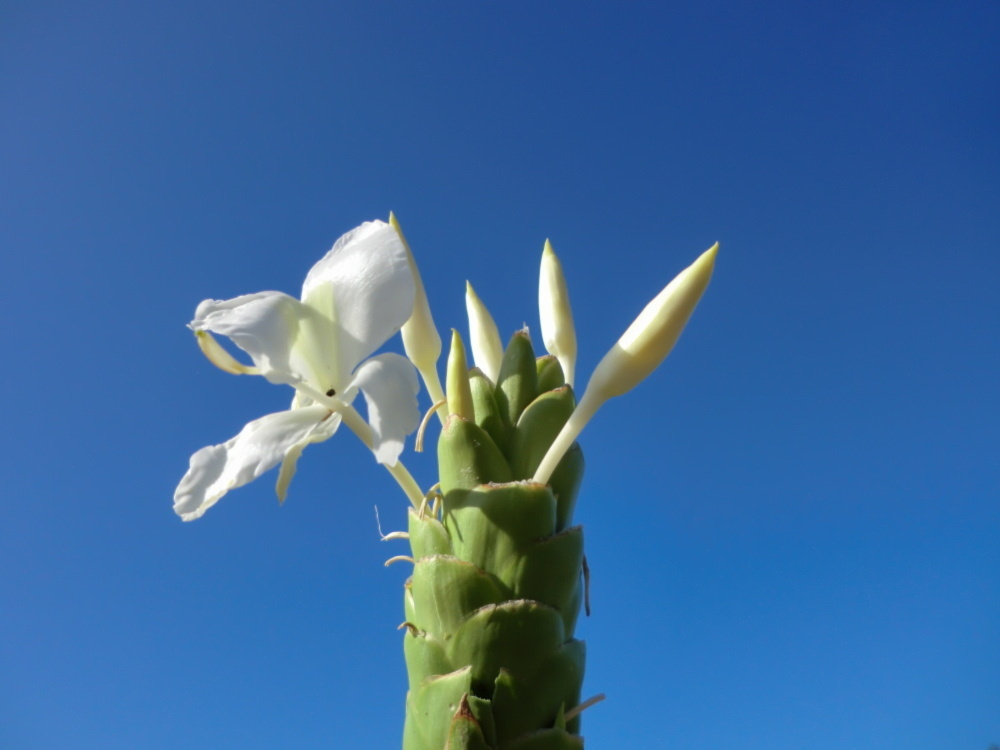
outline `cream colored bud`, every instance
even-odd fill
[[[657,368],[673,348],[710,281],[718,248],[716,243],[676,277],[649,303],[598,365],[587,386],[587,391],[604,400],[628,392]]]
[[[434,324],[424,286],[411,250],[395,215],[390,212],[389,223],[397,232],[406,250],[415,286],[415,298],[413,311],[410,317],[402,327],[401,334],[406,355],[415,366],[423,379],[433,403],[443,399],[444,395],[437,370],[437,362],[441,355],[442,345],[440,337]]]
[[[399,235],[405,247],[416,290],[414,308],[411,316],[403,326],[401,332],[407,356],[418,369],[434,366],[440,357],[442,347],[441,340],[433,321],[423,283],[412,253],[394,213],[390,213],[389,222]]]
[[[574,411],[554,440],[535,473],[533,480],[546,484],[562,458],[595,413],[608,399],[626,393],[649,375],[671,351],[710,281],[718,248],[717,242],[663,289],[645,308],[598,365]]]
[[[469,378],[469,370],[464,345],[460,335],[457,330],[453,329],[450,353],[448,359],[446,373],[447,402],[449,412],[470,421],[474,420],[474,405]]]
[[[568,292],[561,265],[549,241],[546,239],[541,262],[539,288],[539,309],[542,338],[547,351],[558,359],[568,385],[573,386],[577,347],[575,330]]]
[[[238,375],[243,374],[259,374],[258,367],[245,365],[236,360],[208,331],[200,330],[195,330],[196,339],[201,350],[208,360],[214,365],[225,372]]]
[[[469,321],[470,343],[475,364],[495,385],[497,381],[503,356],[503,346],[499,335],[498,328],[488,310],[476,293],[471,284],[467,281],[466,290],[466,304]]]

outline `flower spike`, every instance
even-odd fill
[[[604,402],[611,398],[628,392],[655,370],[673,348],[710,281],[719,245],[716,243],[676,277],[649,303],[597,366],[576,409],[552,444],[534,475],[534,481],[546,483],[565,453],[590,419]]]
[[[471,284],[467,280],[466,287],[466,304],[469,321],[470,341],[475,365],[495,384],[498,378],[503,354],[503,347],[497,326],[485,305],[476,293]]]
[[[572,387],[574,383],[574,374],[577,351],[576,337],[568,291],[560,262],[553,249],[550,242],[546,240],[541,261],[539,289],[539,308],[542,338],[548,352],[557,358],[563,370],[566,383]]]

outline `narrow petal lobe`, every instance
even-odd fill
[[[416,371],[411,363],[403,356],[393,353],[387,353],[369,359],[357,370],[352,385],[360,388],[366,400],[368,420],[373,432],[373,451],[379,464],[395,465],[403,448],[405,437],[417,429],[420,419],[416,396],[419,386]]]
[[[191,457],[189,470],[181,480],[174,494],[174,510],[185,521],[197,519],[230,490],[247,484],[284,460],[287,453],[301,443],[315,442],[314,438],[326,439],[332,434],[340,420],[329,425],[331,412],[321,405],[270,414],[248,423],[238,435],[222,444],[202,448]]]

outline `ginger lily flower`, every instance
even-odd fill
[[[175,490],[174,509],[184,520],[195,520],[230,490],[243,485],[281,463],[277,487],[278,498],[283,500],[299,456],[307,445],[331,438],[344,418],[353,429],[359,424],[379,463],[395,467],[406,437],[420,423],[416,397],[419,386],[414,368],[405,357],[392,353],[370,356],[403,326],[414,310],[415,286],[405,248],[396,230],[380,220],[363,224],[342,237],[306,276],[300,300],[280,292],[267,291],[223,301],[205,300],[197,307],[192,327],[206,356],[221,369],[238,374],[261,374],[271,383],[291,385],[296,391],[290,410],[270,414],[247,424],[239,434],[222,444],[204,447],[191,456],[189,469]],[[223,334],[252,358],[253,367],[241,364],[216,342],[210,333]],[[359,391],[365,396],[369,425],[365,426],[351,405]]]

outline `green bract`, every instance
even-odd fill
[[[563,383],[558,363],[548,356],[536,360],[528,335],[518,332],[505,350],[496,386],[476,368],[468,372],[476,418],[472,422],[455,414],[448,417],[438,443],[441,499],[436,505],[409,512],[409,536],[415,567],[405,587],[405,656],[410,679],[403,750],[559,750],[582,747],[578,716],[566,721],[566,712],[579,704],[585,657],[584,644],[573,637],[583,595],[583,528],[571,525],[573,508],[583,472],[583,456],[577,445],[565,455],[548,485],[530,482],[530,477],[574,408],[573,391]]]

